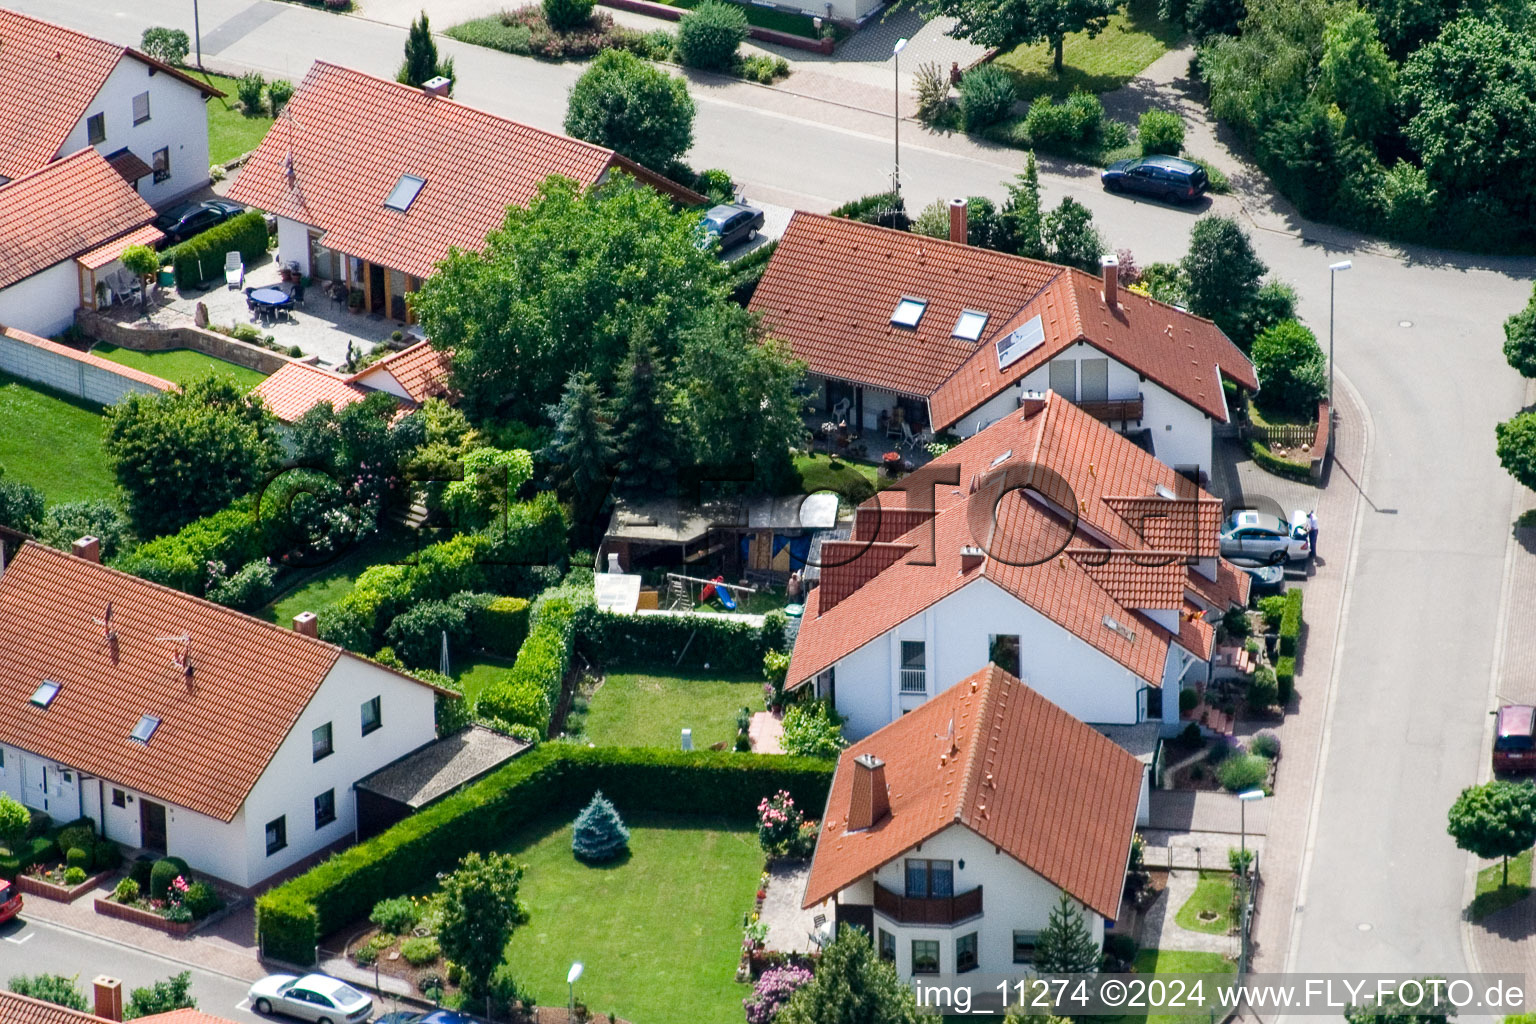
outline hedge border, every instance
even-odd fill
[[[1307,483],[1313,483],[1310,465],[1303,465],[1279,458],[1271,453],[1263,442],[1250,438],[1249,447],[1251,456],[1260,467],[1273,474]]]
[[[1297,652],[1301,630],[1303,625],[1303,595],[1300,589],[1292,587],[1285,594],[1286,602],[1279,629],[1279,654],[1294,658]]]
[[[1278,687],[1277,694],[1277,702],[1283,708],[1287,707],[1294,693],[1295,661],[1294,656],[1280,656],[1275,665],[1275,669]]]
[[[183,288],[198,288],[204,281],[216,279],[223,271],[225,254],[238,249],[245,264],[250,265],[267,252],[270,239],[263,213],[255,210],[247,210],[224,223],[168,249],[161,255],[162,263],[173,264],[177,286]]]

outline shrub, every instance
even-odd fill
[[[751,54],[740,59],[736,70],[742,78],[762,84],[771,84],[780,78],[785,77],[790,73],[789,63],[783,58],[765,54]],[[716,197],[711,193],[711,199]]]
[[[429,668],[440,664],[442,638],[446,633],[451,650],[461,650],[468,645],[470,634],[470,608],[472,595],[465,594],[461,598],[439,601],[425,601],[415,605],[395,618],[386,631],[386,636],[404,663],[414,668]]]
[[[787,753],[803,756],[835,759],[846,744],[841,731],[843,719],[828,700],[806,700],[792,706],[784,715],[782,745]]]
[[[1326,395],[1327,378],[1326,359],[1312,332],[1295,320],[1286,320],[1271,327],[1257,336],[1252,345],[1252,357],[1260,384],[1260,390],[1256,400],[1262,408],[1302,416],[1315,414],[1318,402]]]
[[[1058,105],[1048,96],[1039,96],[1031,103],[1024,121],[1024,127],[1033,146],[1043,151],[1058,151],[1069,146],[1073,142],[1071,117],[1064,105]]]
[[[56,841],[60,849],[69,852],[77,849],[88,851],[94,846],[96,839],[94,824],[71,824],[60,829],[56,837]]]
[[[251,265],[267,252],[269,241],[264,215],[260,211],[248,210],[226,222],[176,245],[161,255],[162,260],[173,264],[177,286],[189,289],[222,274],[226,253],[239,250],[246,265]]]
[[[270,108],[274,117],[278,116],[291,98],[296,89],[290,81],[282,79],[272,81],[267,87],[267,93],[270,103]]]
[[[789,1001],[794,992],[808,984],[814,976],[808,968],[791,964],[765,970],[755,984],[751,995],[743,1000],[747,1024],[770,1024]]]
[[[123,878],[116,886],[114,892],[114,899],[122,903],[132,903],[140,897],[140,885],[131,878]]]
[[[243,611],[253,611],[267,603],[275,588],[277,570],[264,559],[254,560],[227,576],[219,576],[211,579],[206,591],[206,597],[213,602]]]
[[[1016,87],[1010,74],[1001,67],[993,64],[984,64],[966,73],[960,82],[960,107],[966,130],[977,133],[1001,121],[1010,115],[1016,98]]]
[[[84,882],[87,876],[86,870],[82,867],[78,866],[71,866],[66,869],[64,876],[64,881],[66,885],[73,886]]]
[[[40,838],[53,827],[52,817],[46,812],[29,808],[29,817],[27,831],[27,838]]]
[[[225,905],[222,897],[208,882],[198,881],[190,885],[183,897],[183,904],[191,913],[194,919],[202,919],[221,909]]]
[[[1255,734],[1249,745],[1250,753],[1273,760],[1279,756],[1281,745],[1277,734],[1271,730],[1265,729]]]
[[[412,900],[406,897],[395,897],[378,901],[373,907],[369,915],[370,922],[384,931],[397,935],[407,934],[414,928],[420,918],[420,910]]]
[[[154,582],[201,597],[208,582],[208,563],[242,566],[261,557],[264,545],[252,498],[243,498],[220,510],[192,521],[178,531],[147,542],[117,563],[115,568]]]
[[[244,114],[248,117],[261,116],[265,111],[264,93],[266,88],[265,79],[258,73],[253,71],[242,74],[236,83],[236,91]]]
[[[788,791],[779,791],[770,797],[766,797],[759,802],[757,830],[760,845],[765,854],[771,857],[787,855],[790,847],[797,840],[801,827],[806,821]]]
[[[364,967],[372,965],[377,961],[379,952],[369,945],[364,945],[353,951],[353,961],[360,966]]]
[[[583,635],[584,648],[597,661],[608,666],[701,669],[730,673],[752,673],[760,670],[766,653],[784,648],[782,616],[775,615],[760,628],[742,620],[710,615],[679,616],[629,615],[598,611]]]
[[[1284,596],[1285,604],[1279,627],[1279,653],[1284,656],[1295,657],[1303,622],[1302,614],[1303,592],[1297,588],[1291,588]]]
[[[1280,656],[1277,661],[1275,667],[1277,683],[1277,703],[1282,707],[1288,706],[1294,691],[1295,667],[1295,658],[1291,656]]]
[[[1141,114],[1138,125],[1138,142],[1143,156],[1160,154],[1177,156],[1183,148],[1185,129],[1182,117],[1174,111],[1158,109],[1150,109]]]
[[[560,695],[573,652],[576,633],[576,606],[564,594],[540,599],[533,612],[533,624],[509,676],[484,690],[477,701],[477,713],[508,725],[526,725],[547,734],[550,715]]]
[[[130,541],[130,525],[118,505],[103,499],[81,501],[58,503],[47,507],[37,532],[39,539],[52,546],[67,550],[76,539],[88,535],[97,537],[101,544],[101,556],[103,560],[113,559]]]
[[[525,641],[529,627],[530,604],[526,599],[511,597],[498,597],[476,611],[472,617],[472,633],[474,642],[477,647],[502,656],[513,656]]]
[[[541,6],[545,19],[551,28],[559,32],[567,32],[586,26],[590,20],[593,8],[593,0],[542,0]]]
[[[1181,743],[1187,747],[1197,747],[1204,743],[1204,735],[1198,723],[1192,721],[1185,726],[1179,737]],[[1180,691],[1184,692],[1194,692],[1192,691]]]
[[[1278,697],[1278,688],[1275,670],[1267,665],[1260,665],[1255,670],[1248,683],[1246,695],[1246,702],[1251,710],[1261,710],[1276,705]]]
[[[1178,699],[1179,709],[1181,715],[1191,712],[1199,703],[1200,699],[1198,694],[1193,688],[1185,688],[1180,690]]]
[[[154,859],[141,856],[130,865],[129,878],[138,884],[142,890],[149,889]]]
[[[950,83],[947,75],[935,61],[928,61],[919,65],[914,75],[914,90],[917,102],[917,117],[925,124],[932,125],[945,115],[949,106]]]
[[[1228,635],[1239,639],[1248,637],[1251,632],[1251,622],[1243,608],[1231,607],[1224,615],[1222,619],[1223,628]]]
[[[1266,758],[1252,754],[1240,754],[1226,758],[1218,767],[1216,771],[1217,777],[1222,787],[1232,792],[1241,792],[1260,786],[1267,780],[1270,761]]]
[[[93,848],[93,868],[96,872],[117,870],[122,860],[122,851],[115,842],[101,837],[95,844]]]
[[[1098,137],[1101,127],[1104,123],[1104,112],[1101,100],[1094,94],[1079,90],[1074,90],[1063,104],[1072,139],[1079,143],[1091,143]]]
[[[735,65],[739,46],[747,38],[748,24],[746,14],[739,6],[719,0],[703,0],[693,10],[683,16],[679,24],[676,48],[680,62],[689,67],[713,71],[728,71]]]
[[[151,899],[165,899],[172,882],[179,877],[185,877],[189,872],[188,864],[180,858],[172,856],[156,860],[151,868],[149,890]]]
[[[615,859],[627,850],[630,834],[614,806],[599,789],[575,820],[573,829],[572,850],[577,859],[590,863],[600,863]]]
[[[65,862],[68,868],[80,868],[83,877],[84,873],[91,865],[91,853],[86,849],[78,847],[68,848],[65,857]]]
[[[401,942],[401,955],[411,966],[421,967],[434,962],[441,957],[441,951],[437,939],[430,937],[410,937]]]
[[[1263,618],[1268,630],[1277,630],[1281,623],[1285,610],[1287,599],[1285,595],[1272,595],[1258,599],[1257,607]]]
[[[143,53],[168,65],[177,66],[183,64],[190,50],[190,41],[186,31],[161,27],[152,27],[145,30],[141,37],[140,48]]]

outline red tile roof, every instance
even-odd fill
[[[611,150],[514,122],[415,88],[324,62],[316,62],[287,106],[287,115],[272,127],[231,188],[229,198],[324,230],[326,247],[425,279],[452,248],[480,250],[489,232],[503,225],[507,206],[528,204],[546,178],[557,173],[591,186],[613,170],[635,171],[636,166]],[[388,208],[383,203],[405,174],[426,180],[406,212]],[[654,175],[641,174],[644,179],[691,203],[704,198]]]
[[[4,1024],[102,1024],[102,1020],[89,1013],[78,1011],[53,1003],[17,994],[7,990],[0,990],[0,1021]]]
[[[1187,499],[1151,498],[1174,520],[1204,523],[1211,538],[1221,515],[1221,502],[1184,481],[1173,470],[1059,396],[1048,393],[1039,410],[1023,409],[1007,416],[861,506],[852,534],[861,545],[878,533],[882,541],[911,543],[915,550],[869,576],[839,568],[827,596],[819,585],[809,593],[788,676],[794,687],[943,598],[983,577],[1155,686],[1160,684],[1172,634],[1136,611],[1137,607],[1180,608],[1189,549],[1144,540],[1145,519],[1124,518],[1112,497],[1157,494],[1158,487]],[[1135,550],[1150,566],[1134,567],[1134,557],[1117,564],[1112,573],[1084,566],[1089,559],[1066,555],[1068,547]],[[978,544],[987,553],[980,566],[962,570],[961,547]],[[937,508],[930,527],[927,512],[903,516],[908,500]],[[1205,534],[1191,529],[1174,534],[1205,551]],[[1051,499],[1053,509],[1020,495],[1026,486]],[[907,534],[887,536],[885,523],[911,523]],[[888,547],[864,556],[883,564]],[[878,532],[863,524],[878,515]],[[849,592],[848,581],[863,581]]]
[[[1074,548],[1067,551],[1093,580],[1118,602],[1126,607],[1140,609],[1170,610],[1183,608],[1187,573],[1185,556],[1177,551],[1148,554],[1095,548]]]
[[[1208,659],[1212,656],[1214,645],[1214,626],[1206,620],[1206,615],[1200,606],[1191,601],[1185,601],[1181,609],[1179,639],[1180,646],[1201,659]]]
[[[196,1009],[183,1008],[162,1013],[143,1016],[137,1019],[148,1024],[229,1024],[228,1020],[208,1014]]]
[[[151,224],[143,227],[77,257],[77,262],[86,269],[99,269],[118,259],[126,248],[132,245],[142,245],[153,246],[164,238],[163,232]]]
[[[138,229],[152,221],[155,213],[94,149],[87,148],[0,186],[0,289]]]
[[[410,399],[419,404],[433,397],[454,398],[449,383],[451,368],[451,353],[433,347],[429,342],[424,340],[383,358],[351,376],[349,382],[375,388],[382,386],[373,379],[386,373],[395,380]]]
[[[1246,607],[1250,594],[1251,578],[1237,567],[1223,558],[1217,558],[1217,578],[1213,582],[1191,568],[1188,577],[1189,589],[1195,592],[1201,599],[1221,612],[1232,606]]]
[[[130,150],[125,148],[106,157],[108,162],[128,184],[133,185],[141,178],[152,173],[152,168]]]
[[[54,159],[103,87],[108,77],[125,55],[194,86],[206,95],[223,96],[221,92],[140,52],[9,10],[0,8],[0,94],[8,98],[0,110],[0,174],[17,179]]]
[[[802,212],[794,215],[752,298],[751,307],[815,374],[931,399],[932,426],[945,429],[1067,348],[1084,341],[1221,421],[1228,418],[1219,378],[1224,374],[1250,390],[1258,387],[1252,364],[1211,322],[1121,288],[1118,310],[1112,315],[1103,301],[1100,278],[1074,269],[920,235]],[[1003,371],[998,369],[995,342],[1038,314],[1046,341]],[[903,296],[928,301],[916,329],[894,326],[889,319]],[[966,309],[989,314],[983,332],[975,343],[951,336],[959,316]]]
[[[0,573],[0,732],[9,744],[226,822],[232,820],[303,709],[345,651],[340,648],[241,613],[29,541]],[[142,714],[162,719],[147,745],[129,739]],[[62,685],[46,710],[33,704],[31,696],[46,679]],[[172,659],[181,650],[178,637],[190,637],[191,681]],[[100,624],[110,603],[113,637],[109,640]]]
[[[350,383],[350,379],[306,363],[294,361],[282,366],[253,389],[254,394],[260,396],[276,418],[285,423],[294,423],[311,408],[321,402],[330,402],[336,411],[365,398],[371,392],[366,388]]]
[[[69,359],[104,370],[115,375],[139,382],[160,391],[179,390],[179,385],[162,378],[93,354],[69,347],[15,328],[0,326],[0,334],[8,338]]]
[[[1144,771],[1135,757],[995,665],[990,665],[844,751],[839,761],[807,884],[804,905],[811,908],[954,824],[966,827],[1105,918],[1114,919],[1118,913]],[[867,830],[845,832],[852,796],[855,758],[866,753],[883,761],[891,812]]]

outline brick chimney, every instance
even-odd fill
[[[318,639],[318,619],[315,612],[306,611],[294,616],[293,621],[293,631]]]
[[[1118,309],[1118,259],[1116,255],[1108,254],[1101,257],[1101,263],[1103,290],[1103,296],[1106,304],[1112,312]]]
[[[103,975],[99,975],[93,981],[94,1003],[94,1015],[102,1019],[119,1022],[123,1020],[122,980]]]
[[[92,535],[85,535],[73,542],[72,549],[74,555],[92,562],[100,563],[100,540]]]
[[[434,96],[445,97],[449,96],[452,82],[449,78],[440,75],[429,79],[423,83],[421,87],[424,93]]]
[[[1020,407],[1023,411],[1023,418],[1027,419],[1043,411],[1046,405],[1046,396],[1038,392],[1027,391],[1019,399]]]
[[[962,574],[968,573],[982,565],[985,560],[985,553],[980,547],[970,544],[962,546],[960,553],[960,570]]]
[[[955,198],[950,200],[948,204],[949,216],[949,241],[961,244],[966,244],[968,239],[968,204],[965,198]]]
[[[889,815],[890,809],[888,792],[884,771],[884,762],[867,752],[853,759],[853,776],[852,797],[847,825],[847,832],[861,831],[870,828]]]

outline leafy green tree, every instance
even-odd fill
[[[169,1012],[179,1009],[196,1009],[197,1001],[190,993],[190,971],[184,971],[165,979],[154,982],[150,987],[133,988],[123,1016],[128,1020]]]
[[[1504,324],[1505,340],[1503,351],[1509,364],[1525,377],[1536,377],[1536,288],[1525,308],[1508,317]]]
[[[1246,13],[1245,0],[1160,0],[1159,13],[1164,20],[1183,27],[1198,41],[1203,42],[1217,35],[1235,36]]]
[[[748,35],[748,22],[745,12],[739,5],[718,0],[704,0],[683,16],[679,24],[676,47],[680,61],[685,65],[703,70],[724,72],[732,69],[738,60],[738,48]]]
[[[1112,0],[938,0],[938,12],[956,18],[957,24],[950,34],[987,47],[1010,49],[1018,45],[1046,41],[1054,51],[1053,69],[1059,79],[1063,68],[1063,45],[1066,34],[1082,31],[1093,37],[1107,25],[1108,18],[1119,6]]]
[[[397,74],[397,80],[404,84],[419,87],[429,80],[440,75],[453,79],[453,68],[451,60],[441,62],[429,26],[428,16],[422,11],[419,17],[411,23],[404,51],[404,60]]]
[[[470,853],[461,860],[457,869],[445,878],[441,887],[442,919],[437,935],[443,956],[463,969],[466,993],[477,996],[483,994],[495,970],[501,963],[506,945],[517,925],[526,921],[526,914],[517,896],[523,870],[510,855]]]
[[[521,449],[507,450],[486,446],[470,448],[459,460],[464,479],[449,483],[444,492],[444,506],[456,527],[461,530],[475,530],[492,523],[500,513],[504,513],[520,488],[533,476],[533,461],[530,453]]]
[[[1437,990],[1426,983],[1431,979],[1423,979],[1425,1000],[1408,1006],[1398,996],[1379,1002],[1372,1002],[1362,1006],[1350,1005],[1344,1010],[1343,1015],[1347,1024],[1447,1024],[1456,1017],[1456,1009],[1444,995],[1445,987],[1439,987],[1443,997],[1437,1002],[1431,1000]],[[1522,1018],[1529,1015],[1518,1015],[1504,1017],[1505,1024],[1522,1024]]]
[[[36,533],[44,519],[45,511],[45,500],[41,491],[30,485],[17,481],[4,481],[4,469],[0,466],[0,524],[27,533]]]
[[[598,790],[573,823],[572,851],[576,858],[587,863],[599,863],[613,860],[627,851],[630,834],[613,804]]]
[[[0,793],[0,845],[11,851],[25,838],[30,822],[30,813],[27,808],[8,794]]]
[[[147,245],[128,245],[123,251],[120,258],[124,268],[139,278],[141,285],[141,306],[147,306],[148,298],[148,282],[158,271],[160,264],[160,256]]]
[[[1265,331],[1284,321],[1296,319],[1297,294],[1290,285],[1272,279],[1264,282],[1259,288],[1252,302],[1239,318],[1239,337],[1256,338]]]
[[[810,982],[796,991],[775,1020],[775,1024],[918,1024],[921,1018],[912,989],[899,978],[893,965],[878,957],[867,934],[861,929],[845,925],[840,928],[834,941],[825,947]]]
[[[1397,85],[1396,67],[1379,38],[1375,19],[1369,12],[1355,9],[1328,23],[1324,36],[1317,88],[1320,99],[1335,104],[1343,111],[1348,132],[1360,140],[1373,140],[1390,126],[1395,114]]]
[[[1253,342],[1252,357],[1260,386],[1257,401],[1266,410],[1303,416],[1315,411],[1318,403],[1326,394],[1327,384],[1326,358],[1311,330],[1294,320],[1286,320],[1267,330]]]
[[[564,124],[565,131],[572,136],[611,149],[650,169],[664,170],[692,147],[695,107],[684,82],[624,50],[603,50],[572,87]]]
[[[1063,890],[1055,908],[1050,912],[1046,926],[1037,936],[1034,967],[1040,974],[1096,973],[1100,962],[1100,950],[1075,900]]]
[[[1496,451],[1501,464],[1520,484],[1528,488],[1536,488],[1536,412],[1524,412],[1496,425]]]
[[[655,345],[648,336],[638,332],[630,340],[629,352],[621,370],[614,402],[618,458],[616,485],[621,492],[627,494],[665,494],[677,486],[679,425],[670,419],[671,388],[663,376]]]
[[[1227,217],[1207,216],[1197,221],[1191,232],[1189,250],[1180,265],[1185,275],[1186,294],[1191,311],[1212,320],[1235,342],[1246,350],[1251,339],[1243,336],[1241,329],[1243,316],[1255,302],[1267,267],[1257,256],[1247,235],[1235,221]]]
[[[141,538],[177,530],[188,522],[226,506],[233,498],[251,491],[274,462],[275,450],[272,438],[273,420],[258,399],[251,398],[232,378],[209,376],[187,384],[183,390],[150,396],[133,394],[107,410],[104,442],[107,459],[126,498],[128,514]]]
[[[1458,847],[1484,859],[1503,858],[1503,884],[1508,885],[1508,859],[1536,846],[1536,784],[1495,780],[1462,791],[1448,813],[1448,831]]]
[[[161,27],[152,27],[144,30],[141,39],[140,49],[147,55],[166,64],[179,67],[184,63],[190,50],[190,41],[186,31]]]
[[[542,0],[541,6],[545,19],[551,28],[558,32],[569,32],[585,27],[590,23],[594,0]]]
[[[1045,215],[1042,228],[1042,239],[1051,261],[1080,268],[1092,272],[1098,269],[1105,245],[1093,224],[1092,214],[1085,206],[1070,197],[1064,197],[1059,205]]]
[[[549,416],[555,423],[555,436],[545,454],[552,465],[558,488],[576,509],[593,513],[605,498],[609,487],[609,470],[614,461],[615,452],[601,394],[591,374],[583,370],[571,373],[560,401],[549,409]],[[587,518],[578,511],[577,519]]]
[[[1031,258],[1044,259],[1047,254],[1042,235],[1043,213],[1036,158],[1032,149],[1027,155],[1025,167],[1007,187],[1008,193],[1001,215],[1007,227],[1009,238],[1008,251]]]
[[[6,985],[12,992],[79,1011],[87,1011],[87,1001],[78,984],[78,976],[67,976],[52,974],[12,976]]]

